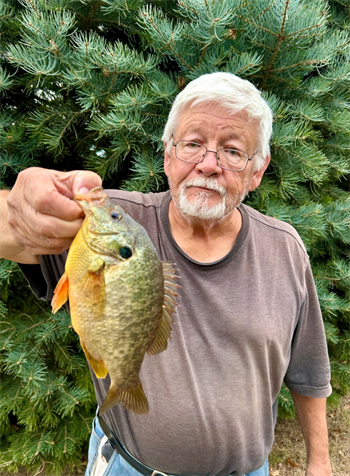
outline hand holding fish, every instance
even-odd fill
[[[68,248],[81,225],[84,215],[77,203],[73,201],[73,195],[80,190],[87,191],[94,187],[101,185],[101,178],[93,172],[85,171],[62,172],[38,168],[29,168],[20,173],[14,186],[7,199],[8,211],[8,222],[11,229],[13,239],[17,246],[21,246],[33,254],[57,254]]]

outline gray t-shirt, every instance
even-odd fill
[[[170,193],[146,194],[110,190],[108,192],[131,216],[145,227],[157,250],[161,260],[169,260],[176,264],[180,277],[179,304],[174,315],[173,333],[167,350],[161,354],[145,357],[140,376],[149,402],[150,412],[146,415],[137,415],[120,405],[107,412],[105,418],[123,443],[134,456],[148,466],[172,474],[195,475],[224,475],[250,472],[262,466],[271,449],[277,408],[277,397],[283,381],[295,393],[318,398],[330,396],[330,370],[323,324],[317,296],[307,254],[299,236],[290,225],[265,216],[245,205],[239,207],[243,221],[242,229],[230,253],[218,262],[207,264],[196,262],[182,252],[172,237],[168,217]],[[27,273],[38,295],[50,299],[57,280],[63,272],[65,255],[41,257],[42,271],[46,282],[44,290],[39,277],[35,279]],[[100,381],[93,376],[97,398],[100,405],[109,389],[109,378]]]

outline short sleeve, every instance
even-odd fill
[[[285,377],[285,383],[289,389],[296,393],[307,396],[317,398],[328,397],[332,391],[330,383],[331,373],[324,326],[316,289],[309,261],[307,261],[304,286],[305,291],[298,322],[293,336],[290,362]]]

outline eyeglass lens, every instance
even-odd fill
[[[207,151],[206,147],[195,142],[179,140],[176,145],[176,155],[181,160],[192,163],[199,163],[203,158]],[[226,149],[219,149],[217,152],[217,156],[221,167],[233,170],[238,170],[244,168],[248,160],[248,154],[232,148],[228,148]]]

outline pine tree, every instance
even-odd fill
[[[170,107],[177,93],[191,80],[202,74],[217,71],[228,71],[254,82],[274,110],[274,131],[271,143],[272,160],[261,185],[245,202],[264,213],[292,224],[301,235],[310,256],[324,318],[332,368],[333,400],[348,391],[350,366],[349,303],[349,198],[347,179],[349,174],[350,96],[350,63],[349,46],[350,8],[347,0],[180,0],[176,1],[112,0],[1,0],[0,5],[0,152],[1,188],[11,187],[20,171],[29,166],[40,166],[62,170],[85,168],[101,174],[105,186],[145,192],[164,190],[167,186],[162,167],[163,160],[161,135]],[[80,466],[86,452],[89,431],[95,408],[95,399],[88,369],[66,311],[53,316],[47,304],[33,297],[17,265],[3,260],[0,264],[1,297],[0,370],[0,425],[1,439],[0,468],[16,471],[19,464],[36,471],[42,468],[55,474],[63,474]],[[283,388],[279,398],[280,408],[284,414],[292,414],[293,407],[288,390]]]

